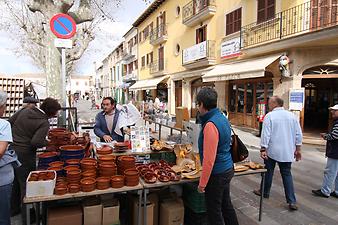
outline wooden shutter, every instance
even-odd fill
[[[240,31],[241,27],[241,8],[238,9],[226,15],[226,35],[227,35]]]
[[[265,20],[265,0],[259,0],[257,1],[258,5],[257,10],[258,8],[257,21],[258,23],[266,21]]]
[[[274,18],[275,14],[275,0],[258,0],[257,3],[257,23],[260,23],[271,19]]]

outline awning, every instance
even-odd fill
[[[271,64],[281,56],[281,54],[276,55],[271,55],[271,56],[236,62],[227,64],[223,64],[215,66],[215,68],[210,71],[205,73],[202,77],[204,82],[212,82],[217,81],[234,80],[251,78],[264,77],[266,67]]]
[[[142,90],[146,90],[157,89],[157,85],[169,76],[163,76],[165,77],[161,77],[150,79],[136,81],[136,83],[129,87],[130,92],[131,91]]]

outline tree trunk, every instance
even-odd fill
[[[45,69],[47,76],[46,78],[47,94],[48,97],[52,97],[59,100],[60,102],[64,102],[62,100],[62,93],[64,89],[62,82],[61,69],[61,53],[54,45],[54,40],[55,38],[53,34],[49,31],[48,32],[48,43],[46,49],[46,69]]]

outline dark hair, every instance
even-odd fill
[[[61,106],[56,99],[50,98],[46,98],[43,102],[40,107],[40,109],[44,111],[48,117],[52,117],[56,115],[57,113],[61,108]]]
[[[210,110],[217,107],[217,101],[218,95],[216,91],[212,88],[208,87],[203,87],[198,93],[196,99],[197,103],[199,104],[203,103],[203,107],[208,110]]]
[[[116,101],[111,97],[104,97],[102,101],[103,102],[105,100],[109,100],[112,105],[115,105],[116,103]]]

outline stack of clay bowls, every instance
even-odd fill
[[[73,165],[77,166],[80,166],[80,161],[82,160],[78,159],[69,159],[65,161],[65,165],[68,166],[75,166]]]
[[[116,162],[115,164],[116,157],[111,155],[103,155],[99,156],[99,170],[100,176],[106,177],[110,177],[114,175],[116,175],[117,168],[116,167]]]
[[[139,174],[138,170],[134,169],[128,169],[124,171],[125,181],[126,186],[137,186],[139,183]]]
[[[97,148],[97,154],[102,155],[107,155],[112,154],[113,149],[109,146],[105,145],[100,148]]]
[[[95,190],[96,188],[96,179],[89,177],[87,178],[85,178],[81,179],[80,184],[81,182],[81,188],[83,192],[90,192]]]
[[[49,166],[48,170],[52,170],[56,171],[58,177],[59,176],[64,176],[64,169],[63,171],[64,167],[63,169],[64,162],[60,161],[56,161],[52,162],[48,164]]]
[[[108,189],[110,186],[110,177],[98,177],[96,180],[97,189],[101,190]]]
[[[97,175],[97,161],[94,159],[90,158],[86,158],[80,161],[82,173],[82,177],[85,178],[90,177],[95,179]]]
[[[67,173],[66,177],[68,184],[79,184],[82,177],[81,174],[81,170],[79,169],[70,169],[72,170],[68,170]]]
[[[122,156],[118,158],[118,173],[122,175],[124,175],[125,170],[130,169],[135,169],[135,157],[131,156]]]
[[[85,150],[83,146],[77,145],[63,145],[65,146],[60,146],[60,158],[65,161],[71,159],[80,159],[84,158],[85,154]]]
[[[44,170],[48,168],[50,163],[57,161],[58,161],[58,157],[56,152],[44,152],[46,153],[39,154],[38,157],[39,161],[38,162],[38,170]]]
[[[125,181],[125,177],[121,175],[114,175],[116,176],[112,176],[111,179],[111,184],[112,188],[122,188],[124,185]]]
[[[115,152],[124,152],[128,150],[129,150],[129,142],[127,141],[125,142],[119,142],[115,143],[114,148]]]

